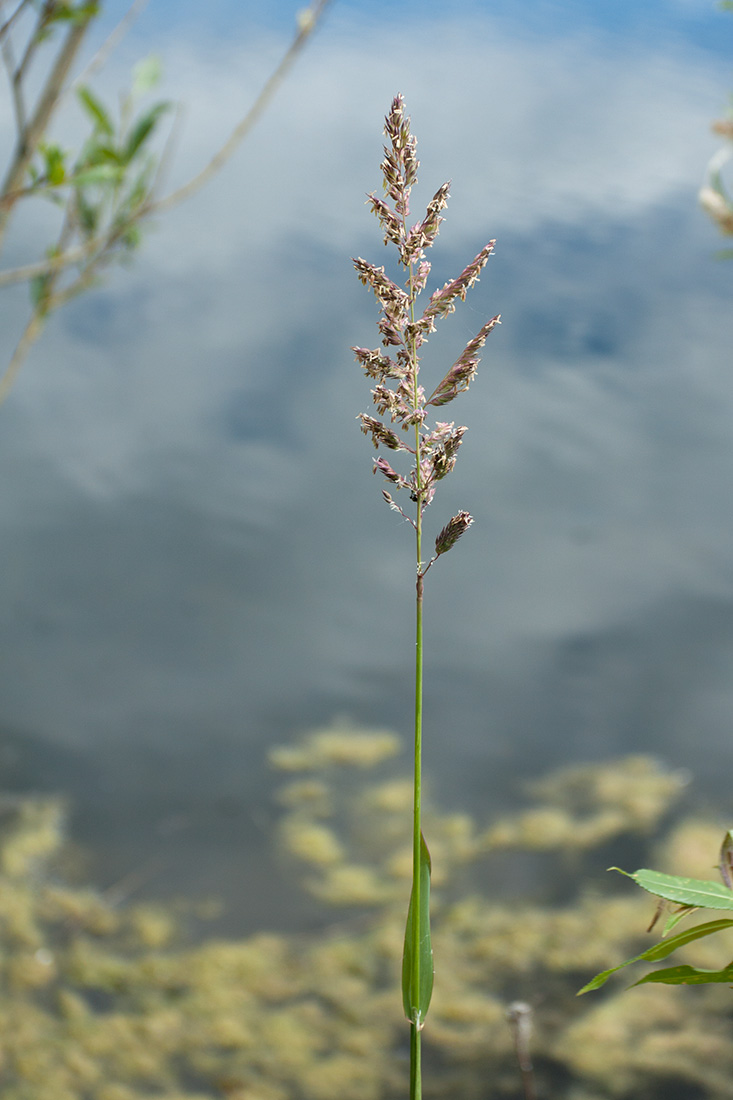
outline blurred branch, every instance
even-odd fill
[[[5,37],[8,33],[16,19],[30,3],[30,0],[20,0],[20,2],[13,13],[11,15],[0,27],[0,39]]]
[[[129,9],[99,48],[85,68],[73,82],[72,87],[76,87],[86,82],[102,68],[111,54],[147,5],[150,0],[134,0]]]
[[[186,200],[207,184],[222,168],[257,122],[318,24],[331,0],[317,0],[312,9],[300,13],[297,35],[277,67],[266,82],[253,105],[233,131],[229,138],[200,173],[185,184],[164,198],[150,203],[144,213],[148,214],[168,209]]]
[[[72,21],[38,101],[35,111],[29,121],[18,133],[15,153],[0,191],[0,197],[5,198],[21,189],[28,169],[39,143],[47,129],[58,103],[62,87],[87,32],[91,16],[77,22]],[[0,206],[0,245],[14,204],[11,201]],[[15,73],[20,73],[33,43],[38,41],[43,27],[44,13],[39,14],[39,23],[35,33],[31,37],[26,56]]]
[[[152,172],[150,160],[141,162],[143,147],[168,104],[158,104],[128,128],[126,116],[132,99],[125,100],[118,133],[104,107],[81,81],[100,67],[148,0],[136,0],[74,84],[93,125],[93,133],[71,172],[66,170],[64,150],[43,144],[43,138],[60,99],[69,72],[97,5],[80,3],[74,11],[69,28],[29,124],[22,124],[22,99],[16,107],[19,134],[16,151],[0,193],[0,243],[12,210],[21,198],[39,195],[66,202],[63,233],[45,259],[0,272],[0,287],[31,281],[33,310],[0,382],[0,403],[5,399],[33,343],[38,339],[48,315],[90,286],[104,266],[130,252],[138,243],[140,225],[149,217],[178,205],[203,188],[222,169],[267,108],[302,49],[319,24],[331,0],[317,0],[299,15],[296,35],[253,104],[203,170],[164,198],[155,198],[170,155],[176,122]],[[59,18],[57,6],[67,0],[46,0],[21,62],[14,72],[19,88],[31,49],[35,48],[50,19]],[[34,156],[41,152],[45,160],[43,172],[34,167],[27,182]],[[65,271],[77,267],[76,275],[62,287],[59,282]],[[89,188],[102,197],[90,203],[86,194]],[[134,166],[139,166],[139,176],[131,181]],[[9,46],[6,63],[12,65],[12,50]],[[3,24],[7,29],[19,9]]]

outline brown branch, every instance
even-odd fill
[[[18,16],[30,2],[30,0],[21,0],[21,1],[16,9],[0,27],[0,38],[4,38],[8,33],[12,25]]]
[[[31,347],[39,337],[42,331],[45,319],[38,310],[34,310],[16,347],[10,362],[0,380],[0,404],[4,401],[8,394],[22,365],[27,357]]]
[[[16,191],[21,187],[30,162],[57,106],[60,92],[89,26],[89,19],[82,23],[71,25],[37,104],[34,114],[19,137],[14,159],[10,166],[0,193],[4,196]],[[0,210],[0,242],[12,209],[12,206],[3,206]]]
[[[145,215],[169,209],[186,200],[203,187],[214,176],[218,173],[256,123],[271,100],[289,70],[320,21],[331,0],[317,0],[312,9],[308,9],[300,19],[298,33],[277,67],[265,83],[254,104],[232,132],[229,138],[201,172],[179,188],[163,198],[149,202],[144,209]]]
[[[38,47],[43,39],[47,24],[52,13],[55,0],[48,0],[38,15],[35,29],[28,38],[25,49],[16,74],[19,81],[23,80]]]
[[[98,268],[111,259],[112,250],[130,226],[150,215],[178,204],[203,187],[223,166],[258,120],[318,23],[331,0],[319,0],[300,18],[298,33],[276,69],[268,79],[253,105],[206,167],[186,184],[161,200],[147,199],[127,221],[79,246],[64,249],[61,253],[35,263],[0,272],[0,287],[48,274],[56,281],[65,267],[78,263],[84,265],[77,277],[64,290],[47,292],[43,305],[36,306],[19,340],[7,369],[0,378],[0,404],[5,400],[33,344],[41,334],[47,316],[90,285]],[[14,203],[25,191],[19,187],[31,158],[57,103],[64,81],[88,26],[88,21],[79,27],[72,27],[31,122],[25,131],[25,143],[20,144],[0,196],[0,238]],[[136,0],[127,16],[139,4]],[[61,245],[65,234],[62,229]]]
[[[104,41],[83,70],[72,82],[72,87],[76,87],[85,82],[103,67],[110,55],[146,6],[150,0],[134,0],[129,9]]]
[[[2,37],[1,44],[2,56],[11,88],[17,133],[21,135],[26,125],[25,112],[21,82],[15,63],[11,37],[7,35]]]
[[[148,216],[178,204],[200,189],[214,175],[220,170],[258,119],[308,38],[312,34],[331,0],[319,0],[312,12],[309,20],[304,22],[276,70],[267,81],[252,107],[239,123],[226,142],[203,170],[180,188],[160,200],[149,199],[139,207],[133,220],[139,221]],[[70,249],[61,254],[8,270],[0,272],[0,287],[22,282],[35,277],[52,273],[84,260],[97,250],[106,248],[110,236],[106,233],[90,239],[82,245]],[[0,196],[0,219],[3,206],[12,204],[30,189],[26,189]]]

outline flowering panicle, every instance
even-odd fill
[[[380,456],[373,467],[398,489],[407,489],[417,508],[417,524],[405,514],[386,490],[382,491],[386,503],[406,518],[419,533],[423,513],[433,498],[436,484],[453,470],[466,427],[438,421],[432,430],[426,425],[427,407],[442,407],[467,389],[476,372],[481,347],[501,318],[493,316],[470,342],[428,399],[419,381],[419,350],[434,330],[436,321],[454,311],[458,299],[464,300],[493,252],[495,241],[490,241],[456,278],[434,292],[421,315],[416,312],[416,301],[426,285],[432,267],[424,256],[437,237],[449,196],[450,183],[442,184],[429,202],[424,218],[408,228],[411,188],[417,181],[416,139],[412,136],[402,97],[396,96],[385,121],[386,144],[381,168],[386,199],[370,194],[367,199],[382,228],[385,243],[396,245],[400,265],[408,271],[403,289],[384,270],[359,257],[353,261],[360,281],[373,292],[383,312],[378,324],[383,347],[396,350],[391,354],[358,347],[353,349],[360,366],[374,383],[372,396],[379,417],[387,417],[403,434],[386,425],[381,419],[362,413],[360,417],[362,431],[370,437],[375,447],[409,453],[413,467],[405,477]],[[436,558],[451,548],[473,520],[467,512],[458,512],[442,530],[436,541],[436,556],[421,570],[423,574]],[[415,445],[409,446],[402,435],[413,432]]]

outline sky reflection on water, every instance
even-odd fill
[[[717,140],[708,132],[729,91],[733,17],[683,3],[649,5],[643,29],[569,18],[522,27],[507,8],[492,19],[475,4],[416,16],[407,4],[389,36],[360,5],[336,5],[264,121],[219,180],[151,233],[136,263],[54,319],[0,415],[5,568],[1,576],[5,771],[11,785],[67,790],[75,800],[77,833],[105,848],[97,876],[108,881],[159,851],[159,891],[181,885],[227,893],[254,924],[242,879],[266,875],[267,747],[340,715],[410,733],[413,563],[409,533],[383,504],[355,418],[370,402],[349,345],[376,345],[376,310],[350,269],[351,254],[383,262],[378,230],[362,199],[379,181],[382,118],[396,90],[405,94],[423,164],[415,211],[450,177],[453,196],[433,258],[436,285],[455,275],[491,236],[498,247],[470,301],[432,338],[425,370],[452,360],[488,316],[502,312],[475,385],[450,414],[470,426],[457,468],[430,508],[436,531],[458,507],[477,517],[469,537],[431,573],[427,607],[426,762],[443,804],[485,809],[523,776],[569,760],[648,750],[694,772],[702,792],[727,797],[733,673],[733,407],[731,267],[713,261],[721,242],[696,205],[696,192]],[[160,50],[167,75],[164,93],[188,104],[178,177],[196,169],[246,106],[287,41],[287,27],[234,27],[200,38],[185,20],[172,32],[159,12],[127,42],[102,83],[111,99],[134,59]],[[25,222],[10,243],[7,261],[20,260],[41,230]],[[0,300],[7,350],[21,298]]]

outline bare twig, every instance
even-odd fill
[[[54,0],[48,0],[38,15],[35,28],[26,41],[26,47],[17,70],[17,79],[22,81],[30,65],[36,51],[43,38],[43,34],[49,21],[49,17],[52,13]]]
[[[83,244],[70,248],[61,255],[50,257],[19,267],[0,272],[0,287],[27,281],[33,278],[58,272],[67,267],[83,261],[90,255],[102,247],[107,238],[107,233],[90,239]]]
[[[111,32],[79,75],[73,81],[70,87],[74,88],[85,83],[102,68],[111,54],[147,5],[150,0],[134,0],[127,12]]]
[[[0,380],[0,404],[4,401],[14,382],[17,375],[31,348],[40,335],[43,328],[44,319],[38,310],[34,310],[15,349],[9,364]]]
[[[136,213],[135,221],[172,207],[185,200],[202,187],[221,169],[258,119],[308,38],[314,31],[331,0],[318,0],[309,20],[301,25],[297,35],[277,68],[266,83],[249,112],[244,116],[222,148],[216,153],[204,170],[181,187],[164,198],[143,203]],[[102,234],[61,254],[8,270],[0,272],[0,287],[22,282],[35,277],[52,273],[84,260],[92,253],[104,247],[108,235]],[[0,227],[2,224],[2,208],[11,205],[30,190],[19,188],[13,192],[0,194]],[[165,149],[161,165],[168,155]]]
[[[317,0],[313,7],[300,20],[298,33],[279,64],[266,82],[251,108],[235,128],[229,138],[200,173],[169,195],[145,206],[145,214],[166,210],[186,200],[208,183],[221,169],[253,127],[273,97],[277,89],[318,24],[331,0]]]
[[[17,133],[22,134],[26,125],[24,101],[22,91],[22,83],[17,69],[16,69],[11,37],[5,34],[2,38],[2,57],[8,76],[9,83],[11,88]]]
[[[0,39],[5,37],[7,35],[16,19],[29,4],[31,0],[21,0],[21,1],[13,12],[8,18],[0,27]]]
[[[77,246],[69,247],[67,243],[68,220],[51,256],[43,260],[0,272],[0,287],[48,275],[51,280],[44,289],[43,301],[35,306],[5,372],[0,378],[0,404],[5,399],[30,349],[41,333],[47,316],[91,285],[99,268],[112,259],[115,247],[122,241],[131,227],[151,215],[179,204],[203,187],[224,165],[258,120],[308,39],[316,28],[331,0],[316,0],[313,6],[299,17],[298,32],[277,68],[268,79],[253,105],[206,167],[186,184],[159,200],[153,198],[169,155],[172,137],[167,143],[158,166],[155,182],[147,198],[126,219],[117,221],[113,227]],[[26,128],[0,195],[0,241],[12,209],[19,198],[33,190],[22,186],[29,163],[59,101],[68,72],[88,26],[88,19],[83,25],[72,27],[47,82],[33,118]],[[127,14],[95,57],[95,64],[112,49],[133,18],[138,14],[146,0],[135,0]],[[75,279],[61,290],[55,290],[55,283],[66,268],[78,264],[82,267]]]

